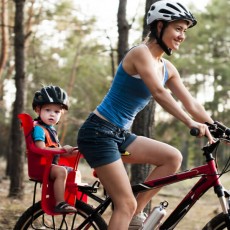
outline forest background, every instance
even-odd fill
[[[53,1],[7,1],[1,0],[1,23],[0,90],[0,143],[1,147],[0,156],[2,161],[6,161],[5,175],[0,176],[10,178],[9,196],[19,197],[23,196],[23,170],[26,159],[23,137],[19,129],[19,122],[16,116],[18,112],[26,112],[36,117],[31,107],[32,99],[35,91],[39,90],[43,85],[52,84],[61,86],[68,92],[70,99],[70,109],[64,116],[57,128],[61,142],[76,146],[77,131],[89,112],[93,110],[101,100],[109,88],[119,61],[118,42],[119,32],[116,23],[108,21],[108,28],[99,29],[96,16],[88,13],[82,8],[80,3],[67,0]],[[230,69],[229,65],[230,47],[230,0],[210,0],[204,9],[192,5],[191,8],[198,21],[197,26],[187,32],[186,43],[181,45],[180,50],[168,58],[173,62],[178,69],[185,84],[193,95],[205,106],[214,119],[229,125],[230,121],[228,114],[230,107],[230,84],[229,77]],[[198,165],[202,162],[200,147],[206,140],[202,139],[195,139],[189,135],[189,130],[157,106],[153,118],[151,137],[172,144],[181,150],[184,157],[182,169]],[[146,2],[140,0],[136,7],[127,18],[129,36],[127,49],[142,41],[144,6]],[[226,161],[228,154],[227,146],[223,146],[221,150],[223,154],[219,157],[220,163]],[[23,40],[17,39],[16,34],[21,21],[23,26]],[[24,62],[16,61],[23,43],[23,58]],[[18,8],[24,7],[24,15],[16,14]],[[127,12],[131,1],[128,0]],[[105,14],[109,14],[104,6]],[[23,78],[18,78],[20,72]]]

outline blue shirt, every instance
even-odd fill
[[[140,77],[132,76],[125,72],[121,62],[118,67],[116,74],[111,87],[101,103],[97,108],[98,112],[103,116],[109,121],[114,124],[120,128],[124,129],[128,129],[130,128],[137,113],[143,109],[148,103],[152,95],[142,79]],[[168,79],[168,74],[165,63],[164,61],[164,75],[163,86]]]
[[[46,134],[42,127],[38,125],[35,125],[34,127],[32,137],[33,135],[33,139],[36,143],[36,141],[42,141],[47,144],[46,139]],[[57,143],[59,146],[59,141],[57,135],[57,133],[54,127],[52,126],[47,125],[43,123],[42,122],[42,126],[48,131],[53,142]],[[54,155],[52,163],[54,164],[58,164],[59,159],[59,155],[57,154],[58,155]],[[57,146],[55,144],[53,146],[49,146],[49,147],[53,147]]]
[[[45,133],[42,127],[38,125],[37,124],[34,128],[33,133],[33,140],[36,141],[40,141],[47,142],[45,141],[46,139]],[[44,125],[43,123],[44,127],[54,131],[56,132],[53,126]]]

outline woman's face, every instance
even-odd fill
[[[165,28],[162,40],[166,45],[169,48],[173,50],[178,50],[180,45],[185,39],[186,38],[185,34],[188,28],[188,22],[184,20],[178,20],[168,23],[168,26]]]

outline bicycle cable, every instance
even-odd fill
[[[224,166],[224,168],[220,171],[222,172],[218,175],[223,176],[221,175],[225,174],[230,171],[230,157],[228,157],[228,159]],[[217,150],[219,146],[215,149],[215,154],[214,152],[215,156],[215,162],[217,166],[217,168],[219,168],[218,165],[217,154]]]

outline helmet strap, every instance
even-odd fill
[[[172,49],[168,48],[164,42],[163,41],[163,36],[165,29],[166,28],[168,23],[166,21],[162,21],[163,25],[162,29],[161,30],[159,38],[156,33],[156,39],[158,43],[166,54],[169,56],[172,55]]]

